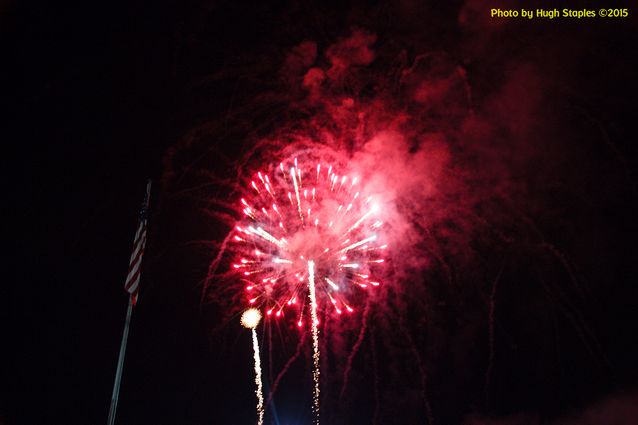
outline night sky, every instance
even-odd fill
[[[381,120],[401,109],[410,117],[410,135],[432,135],[451,157],[436,180],[442,194],[428,199],[429,216],[409,252],[425,259],[394,275],[395,301],[371,309],[367,333],[353,362],[348,391],[340,397],[342,366],[357,336],[357,323],[326,342],[322,419],[325,424],[405,424],[433,422],[440,425],[535,424],[638,424],[638,288],[635,268],[638,263],[638,152],[635,139],[638,62],[638,8],[625,20],[494,21],[487,17],[491,6],[480,1],[291,2],[177,1],[62,4],[0,1],[3,134],[3,266],[0,424],[106,424],[127,299],[123,286],[146,178],[154,179],[140,301],[134,312],[121,390],[117,424],[255,424],[253,376],[249,333],[239,327],[237,308],[219,300],[224,279],[206,281],[209,266],[229,229],[212,199],[235,203],[237,167],[259,141],[314,116],[328,128],[322,104],[345,93],[363,104],[394,92],[392,106],[374,108]],[[265,417],[268,424],[297,425],[312,423],[311,361],[307,344],[284,378]],[[346,75],[318,94],[300,83],[309,66],[326,69],[335,63],[332,47],[357,42],[368,33],[375,59],[346,62]],[[266,389],[297,348],[297,330],[277,324],[271,330],[273,348],[265,356]],[[407,176],[427,175],[418,152],[434,157],[433,144],[415,141],[405,153]],[[315,43],[316,62],[298,64],[290,58],[303,57],[302,42]],[[569,7],[599,9],[595,2],[572,0]],[[433,59],[421,68],[411,66],[426,52]],[[401,87],[394,89],[391,76],[399,68]],[[268,331],[259,329],[268,352]],[[527,1],[530,8],[547,2]]]

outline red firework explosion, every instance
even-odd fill
[[[359,298],[361,293],[380,285],[379,279],[384,261],[385,244],[383,233],[383,222],[378,219],[379,201],[365,194],[358,177],[345,174],[335,166],[310,160],[306,161],[295,159],[271,167],[269,172],[258,172],[250,183],[247,196],[240,200],[244,218],[236,225],[234,238],[237,256],[233,267],[244,282],[248,304],[263,306],[267,315],[283,316],[287,308],[297,311],[298,326],[302,326],[302,320],[306,297],[309,289],[309,262],[314,260],[317,305],[324,310],[326,305],[332,305],[331,310],[338,315],[353,312],[353,300]]]

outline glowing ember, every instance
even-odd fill
[[[254,308],[250,308],[243,313],[241,317],[241,325],[247,328],[252,329],[256,328],[259,323],[261,319],[261,314],[258,310]]]
[[[247,188],[249,194],[239,201],[245,218],[236,225],[234,239],[238,256],[232,266],[244,283],[249,304],[264,307],[267,316],[282,317],[287,309],[295,308],[298,326],[302,325],[304,304],[309,288],[309,259],[314,261],[316,301],[320,309],[328,307],[336,314],[355,311],[350,304],[364,292],[379,285],[379,276],[384,263],[383,222],[379,220],[380,207],[372,198],[362,193],[361,182],[358,177],[337,174],[338,168],[332,165],[295,159],[290,164],[282,163],[271,169],[271,173],[258,172]]]

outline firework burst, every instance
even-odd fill
[[[378,217],[380,209],[378,201],[365,193],[359,177],[339,173],[336,166],[314,161],[302,161],[295,158],[272,167],[266,172],[258,171],[248,185],[248,193],[239,201],[244,218],[236,225],[234,234],[236,261],[232,266],[244,284],[247,302],[252,306],[261,306],[267,316],[282,317],[288,312],[295,318],[299,327],[303,325],[305,299],[310,296],[310,273],[309,262],[313,260],[316,307],[319,312],[336,314],[351,313],[355,310],[355,302],[369,290],[380,285],[379,277],[382,273],[386,247],[383,234],[383,223]]]

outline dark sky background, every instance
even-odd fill
[[[3,176],[4,260],[0,394],[0,424],[97,424],[106,422],[126,305],[123,285],[146,178],[154,178],[149,237],[139,306],[135,310],[121,391],[118,424],[237,424],[254,422],[254,396],[248,334],[234,322],[228,325],[218,307],[201,304],[201,286],[213,253],[197,241],[222,239],[226,230],[201,211],[201,193],[188,194],[197,181],[186,172],[166,178],[166,159],[191,130],[228,113],[239,103],[271,88],[287,51],[304,40],[316,40],[321,50],[358,25],[377,34],[382,46],[405,45],[410,56],[420,49],[448,52],[464,65],[478,100],[488,98],[511,58],[523,57],[536,68],[540,81],[555,81],[562,90],[546,93],[547,106],[562,105],[555,121],[542,121],[567,142],[546,155],[569,159],[547,176],[573,189],[574,199],[565,198],[560,190],[541,193],[539,211],[550,205],[560,215],[532,211],[547,241],[567,253],[581,288],[575,289],[560,262],[532,257],[521,244],[511,249],[516,260],[505,265],[494,333],[496,350],[489,394],[482,392],[488,357],[486,321],[490,285],[477,292],[475,314],[459,319],[462,304],[451,291],[436,295],[448,305],[433,312],[438,322],[426,331],[414,326],[416,348],[430,371],[426,392],[437,424],[638,423],[638,322],[636,318],[637,154],[635,139],[637,8],[627,20],[580,22],[511,23],[497,34],[488,19],[475,18],[489,9],[478,1],[342,3],[200,1],[184,2],[132,2],[57,4],[41,1],[0,3],[0,33],[2,53]],[[376,379],[393,381],[375,404],[370,359],[384,363],[402,362],[417,370],[412,351],[384,348],[385,335],[379,331],[355,364],[352,394],[339,406],[340,420],[326,413],[326,423],[372,423],[374,409],[380,409],[377,424],[425,423],[418,378],[404,387],[414,389],[416,403],[401,403],[399,386],[381,366]],[[302,354],[276,397],[276,415],[268,413],[268,423],[311,424],[309,362]],[[215,164],[209,155],[201,162],[192,150],[184,150],[188,164],[232,176],[232,170]],[[249,146],[242,141],[217,145],[216,150],[237,161]],[[501,250],[484,241],[477,243],[486,263],[495,264]],[[295,350],[295,340],[284,333],[286,345],[275,354],[285,361]],[[480,339],[463,336],[463,319],[476,325]],[[548,180],[529,177],[530,188]],[[510,94],[524,102],[527,93],[514,91]],[[572,2],[575,9],[595,2]],[[544,298],[559,300],[550,309]],[[463,292],[464,304],[474,296]]]

